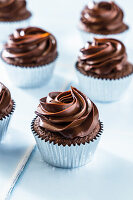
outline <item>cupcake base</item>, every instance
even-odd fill
[[[1,119],[0,120],[0,142],[2,142],[4,140],[8,127],[10,121],[13,113],[15,109],[15,103],[13,100],[13,104],[11,112]]]
[[[87,41],[93,41],[93,38],[113,38],[121,41],[125,44],[127,40],[127,38],[128,30],[124,31],[123,33],[115,34],[110,34],[106,35],[102,34],[97,34],[84,31],[79,29],[80,34],[81,38],[81,39],[84,45]]]
[[[16,86],[22,88],[30,88],[39,87],[44,85],[51,79],[55,65],[56,60],[48,64],[40,66],[30,67],[25,67],[17,66],[9,64],[4,61],[2,61],[3,64],[7,74],[11,82]]]
[[[68,145],[63,146],[62,144],[60,145],[56,143],[56,144],[53,142],[49,142],[49,140],[45,139],[43,139],[40,137],[39,136],[34,129],[34,123],[36,119],[36,117],[32,122],[31,128],[37,144],[39,150],[43,160],[49,164],[56,167],[67,168],[74,168],[82,166],[90,162],[91,161],[97,146],[100,140],[100,136],[103,128],[102,123],[98,122],[100,123],[100,129],[96,136],[88,143],[86,142],[83,144],[79,144],[73,145],[72,143],[69,147]]]
[[[90,99],[101,102],[111,102],[119,100],[125,92],[126,92],[131,81],[133,76],[133,74],[131,74],[122,78],[116,79],[106,79],[96,78],[82,74],[79,70],[76,69],[76,73],[81,87],[83,92],[87,95],[89,95]]]

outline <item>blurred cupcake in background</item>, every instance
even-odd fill
[[[9,123],[12,115],[15,109],[15,104],[14,100],[11,99],[11,95],[10,92],[6,86],[4,86],[1,82],[0,85],[0,143],[3,140],[6,134]]]
[[[80,31],[82,38],[84,42],[93,40],[93,37],[103,38],[104,37],[115,38],[123,41],[123,39],[126,39],[125,34],[126,32],[127,34],[128,27],[129,26],[125,24],[123,20],[124,16],[122,9],[114,2],[112,1],[108,2],[104,1],[97,2],[93,1],[89,1],[88,5],[85,6],[81,13],[80,21],[79,26]]]
[[[47,97],[42,98],[36,112],[37,116],[32,122],[31,128],[33,133],[39,150],[44,161],[56,167],[69,168],[79,167],[86,164],[90,162],[96,149],[99,142],[102,131],[102,124],[99,119],[99,113],[97,108],[95,104],[86,96],[81,92],[75,88],[71,86],[71,90],[63,92],[53,92],[49,93]]]
[[[2,0],[4,1],[0,1],[0,31],[0,41],[3,42],[7,39],[8,35],[10,34],[16,29],[20,27],[29,26],[29,21],[31,16],[31,12],[27,10],[26,5],[26,1],[24,0]]]
[[[76,72],[78,77],[79,83],[84,93],[90,97],[91,99],[99,101],[108,102],[114,101],[120,99],[122,95],[126,92],[129,85],[131,81],[133,72],[133,66],[132,64],[128,62],[127,57],[126,50],[124,44],[118,40],[114,39],[106,38],[100,39],[94,38],[93,42],[87,42],[84,48],[81,49],[79,54],[77,63],[76,64]]]
[[[26,28],[22,28],[15,30],[13,34],[10,35],[8,40],[6,44],[4,45],[1,56],[3,65],[9,77],[13,84],[19,87],[25,87],[23,88],[33,87],[37,87],[42,86],[48,82],[51,79],[55,64],[57,56],[57,43],[55,37],[50,33],[44,30],[37,27],[28,27]]]

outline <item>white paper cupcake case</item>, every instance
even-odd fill
[[[95,138],[89,143],[82,144],[78,145],[72,145],[70,146],[66,145],[66,146],[55,144],[52,141],[51,143],[48,141],[42,140],[33,129],[34,119],[32,122],[31,128],[37,144],[37,146],[39,150],[43,160],[49,164],[56,167],[65,168],[74,168],[82,166],[90,162],[92,159],[97,146],[100,140],[100,135],[101,135],[103,130],[103,126],[101,122],[101,128],[99,132]]]
[[[108,79],[104,79],[92,78],[94,77],[84,75],[76,69],[76,73],[80,84],[80,89],[82,89],[82,92],[86,94],[90,99],[102,102],[110,102],[119,100],[125,92],[126,92],[131,81],[133,76],[133,74],[129,75],[129,76],[118,79],[111,79],[113,80]]]
[[[15,109],[15,103],[13,100],[13,107],[11,113],[4,117],[0,120],[0,142],[2,142],[5,137],[8,127],[10,121],[13,113]]]
[[[44,85],[51,79],[53,72],[55,66],[56,60],[46,65],[34,67],[23,67],[11,65],[6,63],[7,62],[2,61],[2,63],[10,80],[15,86],[23,88],[32,88],[42,86]]]
[[[93,41],[93,38],[112,38],[117,39],[121,41],[125,44],[127,40],[127,38],[128,30],[122,33],[116,34],[104,35],[91,33],[80,30],[78,31],[80,31],[81,39],[83,43],[84,46],[86,42],[89,41]]]
[[[30,25],[31,17],[32,17],[32,16],[27,19],[14,22],[0,22],[0,42],[4,43],[6,42],[9,35],[13,33],[15,29],[20,28],[28,27]]]

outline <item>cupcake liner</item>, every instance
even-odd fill
[[[104,35],[100,34],[96,34],[88,32],[82,31],[84,30],[79,30],[80,32],[81,37],[83,44],[83,45],[88,41],[93,41],[93,38],[110,38],[117,39],[121,41],[125,44],[127,40],[127,38],[128,30],[124,31],[123,33],[115,34]]]
[[[118,79],[104,79],[96,78],[89,76],[83,74],[76,69],[76,73],[80,84],[80,86],[83,92],[84,93],[90,97],[90,99],[102,102],[110,102],[119,100],[123,94],[127,91],[129,85],[132,79],[132,76],[133,74],[131,74],[125,77]]]
[[[95,138],[88,143],[77,145],[74,146],[73,144],[70,146],[66,145],[66,146],[55,144],[52,142],[46,141],[39,137],[37,133],[35,132],[33,127],[34,125],[35,118],[32,122],[31,126],[32,132],[34,136],[39,150],[43,160],[49,164],[56,167],[67,168],[74,168],[82,166],[90,162],[91,161],[97,146],[100,140],[100,136],[101,136],[103,130],[103,126],[102,123],[100,123],[101,127],[99,132],[98,133]]]
[[[8,127],[10,121],[13,113],[15,109],[15,103],[13,99],[13,106],[11,112],[7,115],[1,119],[0,120],[0,142],[2,142],[5,137]]]
[[[28,27],[30,25],[31,15],[28,19],[16,21],[14,22],[10,21],[12,22],[0,22],[0,31],[1,29],[0,36],[0,42],[4,43],[6,42],[9,35],[13,33],[15,29],[23,27],[24,29],[24,27]]]
[[[51,79],[53,72],[55,66],[56,60],[52,62],[51,63],[40,66],[32,67],[24,67],[12,65],[5,62],[4,61],[2,62],[10,80],[15,86],[23,88],[30,88],[42,86],[44,85]]]

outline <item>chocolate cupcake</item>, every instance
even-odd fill
[[[10,120],[15,108],[15,104],[14,100],[11,99],[11,95],[10,92],[7,87],[5,87],[1,82],[0,85],[0,142],[2,141],[7,131],[7,130]]]
[[[18,28],[20,27],[29,26],[29,20],[31,16],[31,12],[27,10],[26,5],[26,1],[24,0],[3,0],[5,1],[0,1],[0,29],[2,30],[0,34],[0,41],[5,41],[10,33],[12,33],[13,30]]]
[[[85,6],[81,13],[79,28],[80,28],[84,41],[85,42],[89,40],[93,40],[93,37],[99,37],[103,38],[105,36],[110,38],[111,37],[122,40],[125,37],[125,31],[126,33],[128,29],[128,25],[126,25],[123,21],[124,15],[122,9],[114,2],[113,1],[109,2],[103,1],[97,2],[93,1],[89,1],[88,5]]]
[[[106,38],[100,39],[94,38],[93,42],[87,42],[84,48],[81,49],[79,54],[77,63],[76,64],[76,70],[80,85],[83,90],[86,94],[89,94],[92,99],[100,101],[104,101],[108,102],[117,100],[121,98],[121,97],[127,89],[132,78],[133,70],[133,66],[132,64],[128,62],[127,57],[126,50],[124,44],[118,40],[114,39]]]
[[[14,84],[19,87],[33,87],[42,86],[48,82],[51,79],[53,70],[54,70],[55,63],[57,56],[57,43],[55,37],[50,33],[42,29],[35,27],[29,27],[27,28],[22,28],[15,30],[13,34],[10,35],[8,40],[6,44],[4,45],[1,56],[3,61],[5,61],[3,63],[7,72],[9,77]]]
[[[99,114],[96,105],[86,96],[81,92],[75,88],[71,87],[71,91],[61,92],[52,92],[46,97],[42,98],[36,112],[37,117],[32,121],[32,131],[34,135],[37,145],[40,151],[42,157],[44,161],[54,166],[65,168],[72,168],[81,166],[87,164],[91,159],[95,151],[101,135],[102,131],[102,124],[99,120]]]

